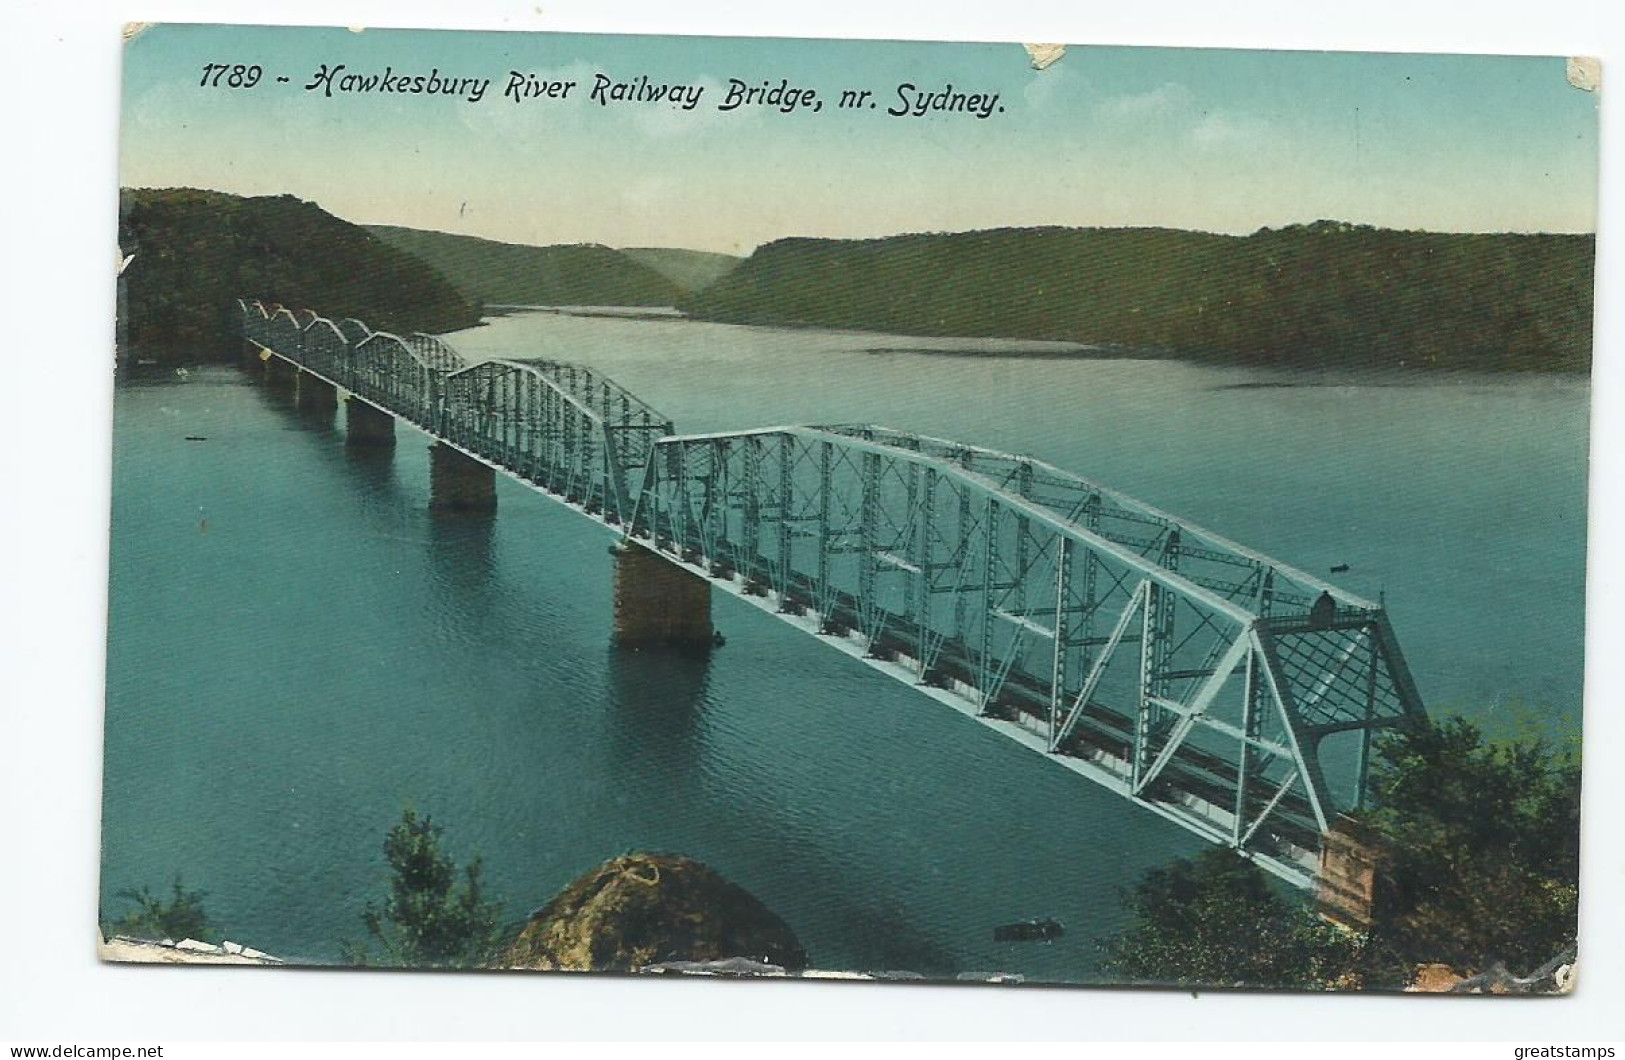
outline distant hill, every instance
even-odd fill
[[[366,229],[383,241],[430,264],[467,296],[488,304],[559,305],[671,306],[688,293],[659,271],[616,250],[596,244],[537,246],[506,243],[474,237],[385,225],[369,225]]]
[[[241,343],[236,298],[260,298],[313,309],[333,317],[354,316],[384,330],[446,332],[478,323],[478,309],[427,265],[310,203],[288,196],[246,198],[217,192],[188,189],[123,189],[120,198],[119,247],[133,257],[120,280],[119,356],[174,361],[236,357]]]
[[[734,269],[744,259],[728,254],[672,248],[625,248],[621,252],[634,260],[659,272],[678,286],[687,294],[693,294],[711,285]]]
[[[818,325],[917,334],[1054,339],[1170,350],[1191,358],[1236,363],[1586,371],[1590,365],[1594,243],[1592,235],[1443,234],[1384,230],[1335,222],[1319,222],[1237,237],[1164,229],[1027,228],[900,236],[858,241],[794,238],[768,243],[714,284],[677,304],[693,316],[737,323]]]

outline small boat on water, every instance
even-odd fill
[[[997,926],[993,930],[994,941],[1001,942],[1042,941],[1049,942],[1064,935],[1064,926],[1053,918],[1033,918]]]

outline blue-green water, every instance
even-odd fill
[[[609,533],[506,479],[493,522],[428,516],[426,438],[402,426],[393,455],[346,451],[341,420],[313,421],[231,368],[127,378],[117,389],[103,864],[104,910],[117,914],[116,890],[184,877],[228,936],[295,960],[338,960],[341,939],[361,939],[361,906],[387,886],[380,841],[406,803],[435,816],[459,858],[478,850],[510,916],[521,917],[586,868],[630,848],[680,852],[709,862],[787,918],[819,967],[954,972],[999,969],[1064,980],[1089,976],[1098,938],[1120,925],[1119,893],[1149,868],[1198,849],[1194,838],[752,609],[718,596],[715,617],[729,644],[709,661],[610,651]],[[932,355],[903,349],[1009,353],[1029,345],[521,313],[452,338],[472,356],[550,356],[593,363],[692,431],[793,422],[876,422],[1042,456],[1313,571],[1349,562],[1339,581],[1372,597],[1382,589],[1430,709],[1467,713],[1502,731],[1530,724],[1556,734],[1578,726],[1581,684],[1588,387],[1554,378],[1314,378],[1159,361]],[[991,926],[1025,916],[1057,916],[1069,931],[1051,945],[992,943]]]

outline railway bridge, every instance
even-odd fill
[[[495,511],[494,474],[506,474],[615,532],[615,638],[627,646],[709,647],[711,592],[721,590],[918,691],[920,703],[944,706],[1205,839],[1233,849],[1295,886],[1316,891],[1327,915],[1358,927],[1370,914],[1378,855],[1346,814],[1365,804],[1374,736],[1422,720],[1425,711],[1384,607],[1128,496],[1038,459],[875,425],[785,425],[683,436],[669,419],[592,368],[546,359],[469,362],[438,337],[374,332],[364,324],[254,301],[239,302],[249,361],[303,402],[331,408],[345,391],[349,444],[388,444],[400,420],[432,437],[431,505],[449,511]]]

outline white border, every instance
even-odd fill
[[[111,344],[120,24],[127,18],[511,29],[1009,40],[1031,39],[1168,45],[1597,54],[1608,77],[1625,68],[1625,41],[1610,2],[1389,0],[1357,4],[1169,0],[1099,9],[1073,2],[924,5],[883,0],[826,0],[781,12],[711,0],[621,2],[601,12],[588,0],[465,1],[161,0],[16,5],[0,27],[0,105],[7,148],[3,174],[4,405],[0,425],[0,907],[0,1033],[56,1042],[165,1040],[764,1036],[1376,1039],[1482,1038],[1528,1042],[1618,1038],[1622,1024],[1614,998],[1625,995],[1625,849],[1615,807],[1625,804],[1624,772],[1605,757],[1625,750],[1621,601],[1621,533],[1621,316],[1600,293],[1595,402],[1588,690],[1584,955],[1578,997],[1519,1003],[1396,998],[1202,995],[1175,993],[782,983],[738,984],[502,975],[489,976],[104,967],[94,961],[110,406]],[[1605,107],[1599,291],[1619,290],[1622,273],[1616,244],[1621,135],[1617,109]]]

